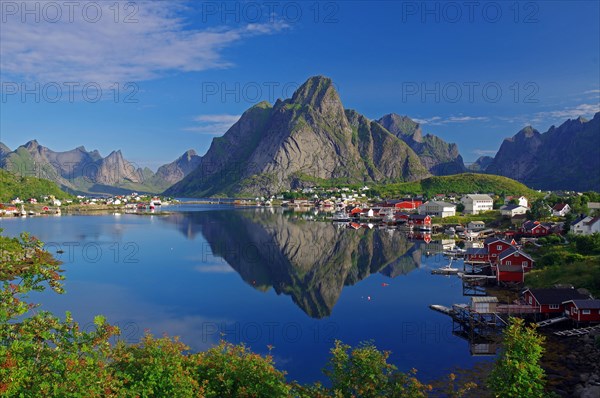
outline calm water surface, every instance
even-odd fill
[[[270,209],[245,209],[190,205],[168,208],[177,212],[168,216],[113,215],[45,217],[2,219],[0,225],[6,235],[14,236],[26,230],[47,243],[48,251],[64,250],[57,258],[64,262],[66,295],[44,293],[35,298],[43,302],[43,308],[61,314],[70,309],[77,321],[91,329],[94,315],[103,313],[111,323],[122,327],[122,339],[136,343],[147,329],[156,335],[177,335],[194,350],[205,350],[223,337],[232,342],[245,342],[257,352],[266,353],[271,344],[278,367],[288,372],[288,378],[306,382],[322,379],[321,369],[336,338],[352,345],[372,339],[379,348],[392,351],[391,359],[401,370],[418,369],[420,378],[426,380],[442,376],[456,367],[467,367],[491,357],[471,357],[468,342],[453,335],[451,318],[428,309],[429,304],[449,305],[466,301],[459,278],[430,275],[430,270],[447,264],[447,260],[435,253],[441,250],[440,244],[409,239],[399,231],[336,228],[332,223],[306,221],[300,215],[286,214]]]

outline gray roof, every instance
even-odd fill
[[[524,293],[528,291],[534,296],[536,300],[540,305],[549,304],[558,304],[566,301],[573,300],[589,299],[589,296],[588,296],[579,292],[575,289],[569,288],[541,288],[537,289],[527,289]]]
[[[469,194],[464,196],[475,200],[487,200],[485,201],[493,200],[489,195],[483,194]]]
[[[487,255],[488,253],[488,252],[487,248],[467,248],[466,253],[468,255]]]
[[[584,300],[569,300],[564,302],[572,302],[580,309],[600,309],[600,299],[586,299],[588,300],[582,299]]]
[[[501,259],[511,255],[515,253],[519,253],[522,256],[532,261],[534,260],[527,254],[522,251],[521,251],[514,247],[511,247],[501,252],[498,256],[499,259]]]
[[[516,204],[512,204],[510,205],[505,205],[500,208],[500,210],[513,210],[521,207],[525,208],[526,207]]]
[[[443,207],[456,207],[456,205],[449,203],[441,201],[430,201],[423,204],[424,205],[431,205],[431,204]]]

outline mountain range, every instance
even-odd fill
[[[584,191],[589,190],[600,191],[600,111],[590,120],[580,117],[573,120],[569,119],[558,127],[552,126],[544,134],[528,125],[512,137],[505,139],[495,157],[483,170],[487,173],[505,176],[518,180],[533,188],[545,190],[567,190]]]
[[[456,144],[449,144],[434,135],[423,136],[419,124],[406,117],[390,114],[377,121],[370,120],[354,110],[345,109],[330,78],[319,76],[308,79],[288,100],[277,100],[274,106],[264,101],[247,110],[235,124],[221,137],[215,138],[206,154],[202,157],[199,167],[165,192],[170,195],[183,196],[207,196],[221,194],[229,195],[274,193],[327,180],[333,180],[342,183],[378,183],[416,181],[432,175],[460,173],[466,170]]]
[[[192,150],[187,151],[180,157],[173,162],[162,166],[154,173],[148,168],[140,168],[124,158],[120,150],[113,151],[107,157],[102,157],[97,150],[88,151],[82,146],[63,152],[56,152],[39,144],[36,140],[32,140],[12,151],[5,145],[0,143],[0,167],[16,174],[27,176],[33,176],[53,181],[65,190],[74,193],[119,194],[134,191],[149,193],[159,193],[189,174],[199,163],[200,157]]]
[[[431,134],[424,134],[420,124],[408,117],[392,113],[373,121],[354,110],[345,109],[331,79],[321,76],[310,77],[289,99],[279,99],[273,104],[261,102],[248,109],[223,136],[214,138],[207,152],[200,157],[191,149],[171,163],[161,166],[155,174],[149,168],[140,168],[125,159],[119,149],[103,158],[97,150],[89,152],[82,146],[66,152],[56,152],[31,141],[13,151],[0,142],[0,167],[19,174],[33,175],[54,181],[67,191],[92,193],[119,193],[133,190],[181,197],[265,195],[324,182],[345,184],[413,182],[429,177],[458,174],[466,171],[501,175],[515,179],[533,188],[547,190],[600,190],[600,112],[591,120],[580,118],[566,121],[558,127],[553,126],[542,134],[529,125],[512,137],[505,139],[495,157],[481,157],[467,168],[456,145]]]

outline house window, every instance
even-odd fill
[[[560,305],[558,304],[550,304],[549,307],[549,309],[553,310],[553,309],[555,310],[560,308]]]
[[[523,261],[522,264],[522,266],[527,267],[528,267],[528,262],[527,261]]]
[[[528,301],[531,306],[533,304],[532,297],[533,296],[529,296]]]
[[[582,315],[587,315],[591,314],[591,311],[589,310],[584,310],[586,309],[582,310]]]
[[[511,265],[511,261],[506,261],[506,265]]]
[[[497,245],[497,250],[502,250],[502,245]]]

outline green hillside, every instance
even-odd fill
[[[540,196],[540,193],[529,188],[523,184],[509,178],[500,176],[483,174],[469,173],[464,173],[455,175],[430,177],[416,182],[399,183],[395,184],[377,185],[371,189],[380,196],[385,198],[396,197],[409,194],[424,194],[430,197],[436,194],[445,194],[454,193],[458,194],[477,193],[493,193],[501,195],[523,195],[529,198],[534,198]]]
[[[58,198],[63,198],[70,197],[70,195],[61,190],[56,184],[50,181],[33,177],[21,177],[0,168],[0,202],[7,202],[17,197],[23,199],[32,198],[39,198],[46,195],[53,195]]]

